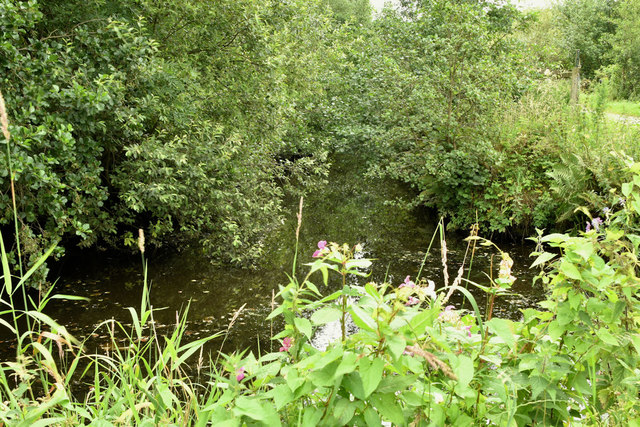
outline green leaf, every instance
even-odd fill
[[[555,254],[547,252],[544,252],[538,256],[535,261],[531,264],[530,268],[533,268],[539,265],[547,262],[557,256],[557,254]]]
[[[382,425],[382,422],[377,412],[371,407],[367,407],[365,410],[364,415],[365,420],[368,427],[378,427]]]
[[[372,402],[381,415],[396,425],[404,425],[405,423],[404,416],[400,407],[396,401],[395,395],[387,393],[386,394],[376,393],[371,396]]]
[[[355,324],[360,328],[371,332],[375,332],[376,328],[376,324],[374,320],[362,309],[357,305],[352,305],[349,309],[349,313],[350,313]]]
[[[333,408],[332,413],[333,417],[337,420],[337,425],[347,425],[352,418],[356,410],[354,403],[347,399],[339,399]]]
[[[40,257],[38,259],[24,275],[20,280],[16,286],[14,290],[19,288],[24,285],[25,285],[28,280],[38,269],[47,259],[53,252],[57,247],[57,241]],[[9,293],[13,292],[7,289]]]
[[[302,422],[302,427],[316,427],[321,419],[323,415],[323,410],[313,407],[305,406]]]
[[[0,233],[0,243],[2,268],[5,288],[6,292],[11,295],[13,292],[11,272],[9,265],[8,258],[5,248],[3,239]]]
[[[529,376],[529,382],[531,386],[532,394],[532,399],[535,399],[543,392],[549,387],[549,382],[545,378],[538,376]]]
[[[311,322],[315,325],[321,325],[332,322],[341,320],[342,312],[338,308],[334,307],[325,307],[314,312],[311,317]]]
[[[308,338],[311,339],[312,333],[312,327],[311,323],[308,319],[299,317],[295,317],[297,318],[294,318],[294,323],[297,328]]]
[[[342,384],[346,391],[352,394],[357,398],[361,400],[366,400],[363,383],[359,372],[353,372],[347,375],[343,379]]]
[[[281,425],[279,417],[272,406],[268,404],[262,404],[258,399],[241,396],[236,399],[233,411],[237,416],[244,416],[258,421],[262,421],[269,425]]]
[[[268,394],[273,397],[274,402],[276,406],[276,410],[279,411],[285,406],[290,403],[294,400],[294,396],[291,390],[288,385],[284,384],[279,384],[273,389]]]
[[[357,365],[358,356],[352,352],[343,352],[342,359],[339,366],[337,367],[335,376],[342,375],[350,373],[354,371]]]
[[[305,383],[305,378],[299,377],[297,369],[296,370],[294,366],[293,369],[290,369],[285,376],[285,380],[291,391],[295,393],[299,389],[301,385]]]
[[[493,333],[497,335],[508,345],[511,350],[514,350],[516,345],[516,337],[514,333],[514,325],[512,321],[505,319],[496,318],[492,318],[491,320],[485,323]]]
[[[385,364],[384,359],[376,357],[373,361],[367,358],[361,358],[359,365],[360,376],[362,380],[364,396],[364,400],[375,391],[381,380]]]
[[[603,327],[596,331],[596,335],[605,343],[611,345],[617,346],[618,342],[616,338],[611,334],[609,330]]]
[[[406,347],[406,342],[405,338],[397,334],[387,336],[386,342],[389,352],[394,360],[398,360],[403,353]]]
[[[589,259],[594,252],[593,243],[588,239],[579,239],[574,242],[571,248],[573,251],[579,255],[586,261]]]
[[[567,277],[578,281],[582,280],[582,276],[576,266],[572,263],[565,259],[562,261],[559,271]]]
[[[414,316],[410,319],[408,325],[400,329],[402,332],[406,329],[416,334],[418,337],[425,333],[427,327],[433,326],[433,323],[437,316],[436,311],[432,309],[428,310],[421,310]]]
[[[380,383],[375,392],[382,393],[393,393],[407,389],[410,386],[418,379],[418,375],[403,374],[405,375],[388,375],[383,378]]]
[[[554,340],[558,339],[566,330],[566,328],[559,323],[558,320],[553,320],[553,321],[549,323],[548,329],[550,338]]]
[[[624,183],[621,185],[621,189],[622,193],[625,197],[626,198],[628,198],[632,191],[633,187],[633,183]]]
[[[565,234],[553,233],[544,236],[540,238],[541,243],[542,242],[546,242],[559,243],[564,241],[569,237]]]
[[[372,263],[371,260],[367,259],[352,259],[348,261],[347,261],[345,265],[346,269],[359,268],[365,269],[370,267]]]
[[[640,353],[640,335],[636,334],[632,334],[630,337],[632,343],[637,353]]]
[[[452,370],[458,379],[454,390],[460,397],[467,397],[470,391],[468,386],[474,375],[474,367],[473,362],[469,357],[462,355],[456,356],[451,354],[450,358]]]
[[[309,374],[308,378],[311,380],[316,387],[334,387],[336,380],[340,378],[340,375],[336,375],[336,369],[339,363],[338,361],[335,361],[330,364],[326,365],[323,369],[315,370]]]
[[[33,425],[49,410],[59,405],[63,406],[70,401],[66,393],[63,389],[58,388],[50,399],[39,402],[35,408],[27,411],[24,415],[24,420],[17,424],[17,426],[24,427],[29,427]],[[51,425],[47,421],[53,419],[44,419],[40,425]]]
[[[274,318],[283,313],[284,307],[281,305],[272,311],[266,318],[266,320],[269,320]]]
[[[377,301],[380,301],[382,298],[380,294],[373,284],[368,282],[365,286],[365,291]]]

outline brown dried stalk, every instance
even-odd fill
[[[449,366],[444,362],[439,359],[433,354],[427,351],[423,350],[418,344],[411,346],[406,346],[405,351],[412,353],[412,354],[420,356],[424,358],[434,370],[440,370],[448,377],[454,380],[458,380],[457,376],[453,372]]]
[[[302,222],[302,218],[303,202],[304,197],[302,196],[301,196],[299,204],[299,211],[296,216],[297,216],[297,221],[296,236],[296,240],[300,239],[299,238],[299,234]]]
[[[8,129],[8,116],[6,111],[5,102],[1,90],[0,93],[0,123],[2,130],[2,132],[8,144],[10,138],[10,133]]]

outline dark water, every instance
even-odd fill
[[[271,310],[272,293],[288,281],[286,274],[291,272],[298,200],[291,200],[288,217],[281,230],[265,241],[266,257],[261,267],[251,270],[215,266],[195,248],[177,254],[149,255],[148,263],[151,303],[158,310],[154,316],[158,333],[171,334],[177,318],[188,308],[187,337],[195,338],[226,330],[233,314],[244,305],[225,343],[225,351],[229,352],[248,348],[266,350],[280,346],[270,340],[271,333],[277,334],[281,326],[264,320]],[[373,179],[354,179],[348,170],[337,168],[330,177],[331,185],[319,185],[317,190],[306,195],[301,233],[299,263],[309,262],[319,240],[363,245],[366,257],[375,259],[369,280],[382,281],[386,275],[392,283],[400,284],[408,274],[415,277],[435,229],[437,219],[426,214],[404,209],[402,200],[411,197],[398,185]],[[48,308],[48,313],[79,339],[88,337],[87,345],[98,350],[104,346],[107,329],[98,325],[112,318],[126,325],[132,324],[127,307],[139,307],[142,291],[142,269],[139,254],[128,258],[101,253],[95,253],[66,259],[56,286],[56,293],[86,296],[90,301],[53,301]],[[517,295],[498,298],[495,315],[519,318],[518,309],[534,305],[542,293],[540,286],[532,287],[533,272],[526,270],[533,260],[527,256],[534,248],[518,245],[500,245],[515,261],[513,273],[518,278],[512,289]],[[450,281],[455,277],[467,247],[464,236],[449,234],[447,239]],[[486,286],[492,254],[498,256],[495,249],[479,248],[475,256],[471,279]],[[436,238],[422,275],[443,285],[439,242]],[[479,306],[485,307],[485,299],[481,292],[475,292]],[[209,350],[217,350],[221,343],[219,339],[208,346]],[[388,200],[400,200],[395,205],[384,202]],[[495,257],[495,271],[500,260]],[[338,280],[336,276],[333,283],[338,287]],[[320,291],[331,291],[320,286]]]

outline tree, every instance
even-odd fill
[[[610,36],[617,30],[614,20],[617,15],[617,0],[576,0],[574,1],[565,1],[556,5],[557,15],[557,25],[561,32],[560,47],[565,53],[565,67],[569,68],[573,66],[576,53],[579,49],[582,68],[581,72],[588,78],[593,78],[598,69],[609,64],[610,59],[607,52],[611,49]]]
[[[496,162],[500,155],[492,140],[493,114],[501,105],[519,96],[529,83],[524,52],[511,35],[521,16],[513,7],[496,5],[488,2],[402,1],[398,12],[387,12],[377,23],[383,44],[385,73],[379,83],[372,81],[383,108],[383,130],[377,139],[384,152],[381,172],[410,184],[419,192],[414,203],[437,208],[443,214],[451,217],[453,226],[461,227],[474,222],[477,208],[482,220],[492,229],[503,230],[511,224],[508,214],[492,208],[485,198],[494,196],[488,192],[500,175]]]
[[[89,246],[103,241],[117,246],[144,228],[156,243],[198,240],[208,254],[245,265],[259,258],[265,235],[278,226],[285,192],[304,185],[326,172],[324,143],[315,131],[316,106],[325,95],[316,78],[331,59],[331,21],[317,2],[300,1],[290,2],[220,1],[210,5],[195,1],[156,2],[145,0],[130,2],[75,1],[51,2],[0,0],[0,85],[7,99],[13,137],[9,155],[2,158],[0,209],[4,226],[12,219],[7,162],[12,162],[15,178],[23,253],[32,258],[52,241]]]
[[[621,98],[640,98],[640,2],[629,0],[619,2],[618,18],[614,20],[617,27],[615,34],[611,36],[611,44],[612,48],[609,57],[612,63],[611,69],[608,72],[612,78],[613,87],[615,91],[614,96]]]
[[[371,22],[372,14],[372,9],[369,0],[323,0],[322,4],[332,10],[334,19],[340,23],[345,23],[349,21],[352,21],[360,25],[365,25]]]

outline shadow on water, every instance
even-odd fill
[[[149,271],[152,305],[161,311],[155,312],[156,328],[160,334],[170,334],[176,322],[177,313],[181,313],[189,306],[187,337],[198,338],[225,330],[235,311],[245,305],[225,344],[225,351],[229,352],[248,348],[265,350],[278,349],[279,343],[271,343],[271,324],[265,319],[271,310],[271,295],[287,281],[286,273],[291,272],[298,201],[291,199],[288,204],[288,219],[279,231],[265,240],[265,259],[260,268],[248,270],[213,265],[196,247],[179,253],[150,256]],[[363,244],[365,256],[375,259],[369,280],[381,282],[387,275],[392,284],[400,284],[408,274],[415,278],[435,228],[438,218],[399,207],[411,194],[395,183],[371,178],[355,178],[350,164],[333,168],[328,185],[320,185],[306,195],[300,239],[299,263],[309,262],[319,240]],[[102,253],[85,254],[80,257],[70,257],[65,262],[55,292],[89,297],[89,301],[52,302],[48,309],[49,314],[79,338],[88,337],[88,347],[101,351],[106,335],[105,329],[94,330],[100,323],[113,318],[125,324],[131,324],[128,306],[139,307],[142,290],[142,268],[138,254],[127,259]],[[494,314],[514,318],[519,317],[518,309],[532,306],[541,297],[542,289],[531,285],[534,272],[526,270],[531,261],[528,254],[533,248],[517,245],[501,245],[501,249],[510,253],[515,262],[513,273],[518,278],[513,288],[516,295],[499,298]],[[467,245],[462,236],[449,234],[447,238],[450,277],[455,278]],[[483,284],[489,283],[486,277],[495,249],[480,248],[476,254],[471,279]],[[422,275],[443,286],[439,243],[436,238]],[[474,292],[481,307],[485,306],[484,296],[479,292]],[[215,351],[221,346],[219,340],[211,343],[207,349]],[[278,334],[282,326],[275,323],[273,333]],[[387,200],[400,200],[397,206]],[[500,260],[495,257],[495,271]]]

